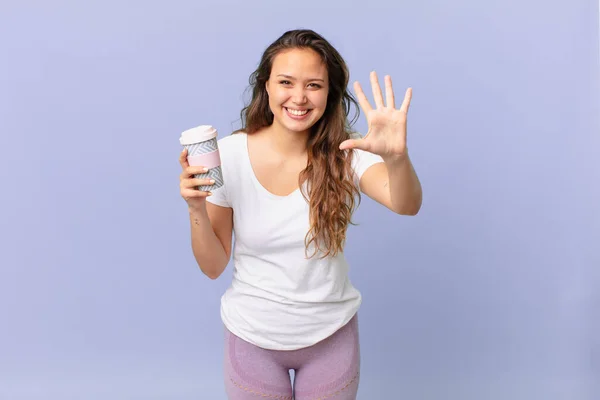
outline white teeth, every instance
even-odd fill
[[[307,114],[308,110],[301,111],[295,110],[294,110],[287,108],[288,112],[289,112],[293,115],[299,116],[303,116],[303,115]]]

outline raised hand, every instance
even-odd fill
[[[412,88],[408,88],[400,109],[396,109],[391,77],[386,74],[385,79],[385,103],[376,72],[374,71],[369,74],[375,103],[375,109],[371,106],[361,87],[360,83],[355,82],[354,87],[360,105],[367,118],[368,126],[368,133],[362,139],[350,139],[341,143],[340,149],[359,149],[380,155],[384,158],[401,156],[405,155],[407,148],[407,116],[412,96]]]

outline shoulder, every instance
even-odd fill
[[[217,140],[218,144],[220,150],[229,151],[238,151],[244,148],[243,143],[245,143],[245,138],[246,132],[235,132]]]
[[[240,174],[246,167],[244,152],[248,149],[245,145],[246,141],[246,134],[242,132],[239,133],[235,132],[226,136],[217,139],[217,145],[221,163],[220,166],[224,182],[222,186],[212,190],[213,195],[206,200],[224,207],[231,207],[236,203],[236,199],[240,191],[240,186],[244,182],[239,180]]]
[[[238,133],[234,132],[217,140],[219,152],[221,156],[226,159],[231,160],[239,159],[243,154],[246,149],[245,142],[246,144],[245,135],[247,134],[242,132]]]
[[[245,160],[247,156],[246,136],[246,132],[234,132],[217,140],[219,152],[222,164],[221,163],[223,169],[232,171],[234,170],[238,170],[245,167]]]

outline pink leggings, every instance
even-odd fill
[[[263,349],[241,339],[225,329],[225,358],[224,363],[226,392],[229,400],[266,400],[356,400],[359,381],[360,357],[357,315],[350,322],[329,337],[312,346],[298,350],[282,351]],[[294,389],[289,374],[289,370],[294,370]]]

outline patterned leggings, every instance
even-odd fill
[[[225,386],[229,400],[356,400],[359,381],[360,356],[357,315],[350,322],[326,339],[312,346],[298,350],[282,351],[263,349],[247,342],[225,329]],[[293,389],[289,373],[290,370],[294,370]]]

